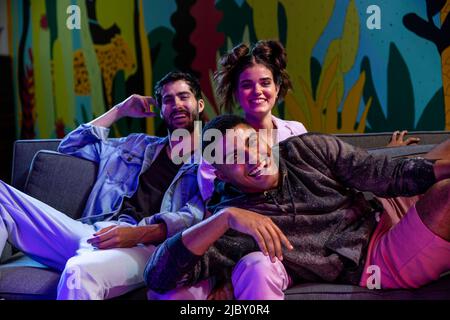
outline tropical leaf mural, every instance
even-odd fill
[[[215,8],[214,3],[208,0],[198,0],[190,11],[196,22],[196,26],[191,35],[190,40],[194,47],[196,54],[192,64],[192,69],[198,74],[202,91],[207,98],[216,114],[219,114],[219,110],[214,97],[213,86],[210,80],[210,74],[216,71],[217,64],[216,61],[216,53],[224,43],[224,34],[216,31],[220,20],[222,19],[222,13]]]
[[[295,114],[295,119],[300,119],[310,131],[329,132],[364,132],[366,116],[371,102],[367,101],[362,115],[362,119],[358,119],[360,103],[366,75],[362,72],[350,90],[346,98],[344,99],[345,86],[344,81],[344,76],[353,67],[358,49],[359,35],[359,20],[354,1],[350,1],[347,11],[341,37],[332,41],[329,46],[322,66],[318,60],[312,57],[308,58],[309,67],[304,70],[296,69],[290,70],[290,74],[294,75],[293,80],[295,91],[286,97],[286,107],[290,114]],[[326,27],[322,23],[320,28]],[[316,7],[319,12],[321,7]]]
[[[364,57],[361,67],[361,71],[368,75],[364,90],[364,100],[367,104],[372,99],[372,106],[368,113],[367,118],[368,125],[367,132],[373,132],[403,130],[434,130],[444,130],[444,106],[443,101],[442,88],[439,88],[422,113],[422,114],[416,126],[414,115],[415,103],[412,84],[410,76],[409,70],[400,52],[394,43],[391,42],[388,66],[388,72],[387,91],[388,95],[387,106],[387,114],[384,113],[373,82],[371,66],[368,58]]]
[[[442,59],[442,77],[445,99],[445,128],[450,130],[450,19],[448,15],[450,11],[450,0],[426,0],[427,12],[427,20],[423,19],[415,13],[411,13],[404,16],[403,21],[404,25],[410,30],[419,36],[428,40],[434,43]],[[435,23],[433,17],[440,13],[441,28],[439,28]]]
[[[18,138],[46,138],[61,137],[78,125],[100,115],[132,93],[151,95],[153,86],[165,74],[174,69],[193,72],[199,77],[206,102],[206,119],[222,112],[217,105],[212,77],[220,56],[241,42],[254,43],[260,39],[279,39],[286,47],[288,54],[288,71],[293,83],[293,89],[274,112],[278,117],[303,122],[310,131],[333,132],[368,132],[404,129],[439,130],[450,125],[450,18],[450,0],[419,0],[402,5],[397,2],[383,2],[383,16],[389,16],[391,23],[383,25],[382,31],[366,29],[367,7],[380,2],[367,0],[184,0],[7,0],[9,9],[11,50],[14,73]],[[162,120],[156,119],[123,119],[113,126],[112,136],[124,136],[131,132],[144,132],[160,135],[167,134]],[[68,5],[79,6],[81,28],[73,31],[66,26]],[[428,68],[419,68],[423,60],[434,62]],[[433,43],[437,49],[431,48],[426,43]],[[437,81],[435,74],[443,75]],[[243,112],[236,105],[236,112]]]

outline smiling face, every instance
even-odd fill
[[[276,187],[278,183],[278,168],[275,163],[271,148],[268,144],[266,137],[262,136],[250,126],[243,124],[239,124],[226,134],[219,143],[223,151],[223,159],[222,164],[214,164],[217,177],[221,180],[230,183],[244,192],[249,193],[260,192],[272,189]]]
[[[276,105],[279,88],[274,81],[272,71],[262,64],[254,64],[242,71],[239,77],[236,92],[236,98],[243,109],[247,117],[262,118],[271,112],[272,108]]]
[[[161,116],[165,122],[170,132],[172,132],[176,129],[186,129],[192,132],[194,127],[194,122],[198,117],[199,113],[203,112],[204,106],[203,99],[197,100],[190,87],[184,80],[177,80],[177,81],[171,82],[164,85],[161,94]]]

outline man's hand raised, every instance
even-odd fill
[[[157,105],[155,99],[149,96],[142,96],[137,94],[133,94],[125,100],[117,104],[115,107],[117,110],[120,117],[130,117],[134,118],[153,117],[157,116],[157,113],[151,111],[151,105],[155,106]]]

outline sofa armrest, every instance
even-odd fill
[[[86,203],[97,176],[97,164],[90,161],[63,154],[54,151],[42,150],[37,153],[33,159],[25,185],[24,192],[35,198],[40,200],[58,210],[75,219],[81,218]]]

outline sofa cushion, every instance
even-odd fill
[[[11,300],[35,300],[56,299],[56,291],[60,276],[60,273],[45,266],[20,253],[18,253],[8,260],[7,263],[0,266],[0,298]]]
[[[47,204],[73,218],[77,219],[81,217],[86,203],[97,176],[97,166],[94,162],[51,151],[39,151],[35,156],[32,162],[29,174],[25,184],[24,191],[29,195]]]
[[[56,298],[57,288],[60,277],[60,272],[51,269],[40,263],[35,261],[22,253],[17,253],[4,264],[0,266],[0,299],[15,300],[52,300]],[[115,300],[147,300],[147,289],[144,285],[140,288],[136,289],[121,296],[113,298]]]

